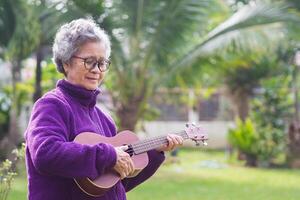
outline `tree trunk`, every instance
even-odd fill
[[[9,131],[8,136],[7,134],[5,150],[6,158],[11,158],[11,156],[14,156],[11,153],[13,149],[17,148],[17,146],[21,143],[21,139],[19,131],[18,120],[17,109],[12,107],[10,113]]]
[[[21,60],[17,60],[17,61],[12,62],[12,97],[15,98],[16,96],[16,87],[17,83],[21,81]]]
[[[132,101],[128,104],[124,105],[124,104],[120,106],[121,107],[117,109],[117,114],[119,121],[120,119],[119,131],[126,130],[135,131],[135,127],[138,121],[138,118],[139,104],[140,106],[141,102],[134,102]]]
[[[249,95],[247,91],[241,90],[235,90],[237,91],[233,91],[232,96],[233,101],[235,106],[235,115],[241,119],[243,122],[246,119],[249,113]]]
[[[246,166],[251,167],[256,167],[257,165],[257,157],[255,155],[245,154],[246,164]]]
[[[300,168],[300,121],[294,121],[289,125],[289,129],[288,136],[289,136],[288,141],[288,151],[289,149],[288,156],[288,160],[290,167],[295,168]]]
[[[119,104],[121,106],[117,106],[117,110],[116,112],[120,123],[119,126],[119,130],[129,130],[134,132],[135,130],[136,125],[140,117],[143,116],[144,112],[144,107],[145,103],[147,100],[149,95],[148,91],[147,84],[143,83],[140,84],[143,84],[142,89],[131,97],[128,98],[128,102],[124,103],[123,102]]]
[[[241,89],[240,89],[233,91],[231,90],[230,95],[235,107],[234,106],[235,116],[237,117],[243,121],[245,121],[248,116],[249,112],[249,96],[250,96],[249,92],[245,91]],[[246,160],[246,166],[253,167],[257,166],[257,159],[255,156],[242,153],[239,149],[238,154],[238,159],[241,160]]]
[[[12,81],[13,86],[12,95],[12,103],[10,113],[9,133],[9,138],[13,146],[14,149],[18,143],[20,140],[19,136],[18,121],[18,113],[17,94],[17,89],[16,85],[21,81],[21,60],[17,60],[14,64],[13,62]]]
[[[42,72],[41,63],[43,59],[43,54],[42,47],[39,47],[36,54],[36,61],[37,63],[35,73],[35,90],[33,96],[33,102],[37,101],[42,95],[41,80],[42,76]]]
[[[21,140],[20,137],[18,124],[18,120],[17,99],[17,90],[16,86],[18,82],[20,82],[21,78],[20,74],[21,64],[21,60],[16,60],[18,61],[12,62],[12,102],[10,110],[9,125],[8,133],[1,143],[1,150],[6,158],[10,155],[11,151],[19,144]]]

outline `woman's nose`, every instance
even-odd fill
[[[101,72],[97,64],[96,65],[91,71],[93,73],[101,73]]]

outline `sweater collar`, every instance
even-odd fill
[[[81,104],[85,106],[94,107],[96,103],[97,97],[97,96],[100,92],[100,90],[98,88],[94,90],[88,90],[80,86],[76,85],[73,84],[64,79],[62,79],[58,81],[56,87],[60,89],[63,93],[68,95],[72,97],[75,101],[77,101]]]

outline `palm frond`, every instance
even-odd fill
[[[0,36],[1,34],[0,41],[0,46],[4,47],[5,45],[6,47],[10,39],[11,38],[16,26],[16,18],[14,14],[13,5],[9,0],[4,0],[0,2]]]
[[[169,62],[172,57],[177,56],[181,52],[187,48],[189,43],[187,41],[193,37],[193,33],[198,29],[203,29],[207,24],[207,19],[209,10],[209,6],[214,6],[214,1],[200,0],[201,1],[185,0],[180,1],[165,1],[160,8],[160,10],[156,10],[154,14],[157,18],[152,19],[147,28],[149,30],[145,30],[145,37],[148,38],[149,45],[146,48],[144,63],[146,67],[149,65],[149,61],[153,59],[155,63],[159,63],[160,66],[164,66]]]
[[[29,5],[28,5],[22,1],[18,1],[18,3],[14,6],[13,7],[14,14],[16,17],[16,26],[12,36],[9,41],[7,46],[7,50],[6,54],[7,58],[12,59],[18,59],[20,60],[28,56],[36,47],[39,41],[37,40],[39,40],[35,35],[35,34],[39,34],[40,29],[40,25],[35,17],[31,11]],[[23,25],[26,24],[26,26]]]
[[[280,34],[274,33],[274,30],[278,30],[278,23],[282,22],[291,21],[295,21],[299,20],[292,15],[287,12],[287,6],[281,4],[273,5],[259,3],[254,5],[247,5],[238,11],[228,19],[224,22],[208,33],[204,40],[199,44],[189,51],[183,56],[174,62],[170,67],[172,66],[172,71],[176,71],[178,68],[185,67],[190,65],[198,58],[202,56],[206,56],[210,52],[214,51],[214,50],[223,48],[232,42],[239,46],[246,45],[252,45],[255,43],[259,44],[264,45],[267,40],[266,37],[274,36],[275,37],[280,37]],[[249,38],[243,41],[241,41],[246,38]],[[267,25],[273,25],[271,26],[265,26]]]

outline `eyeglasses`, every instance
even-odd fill
[[[73,56],[71,57],[83,60],[85,68],[88,70],[92,70],[97,66],[101,72],[104,72],[108,70],[109,66],[111,63],[111,61],[106,59],[102,58],[98,60],[97,59],[93,57],[89,57],[85,58],[77,56]]]

